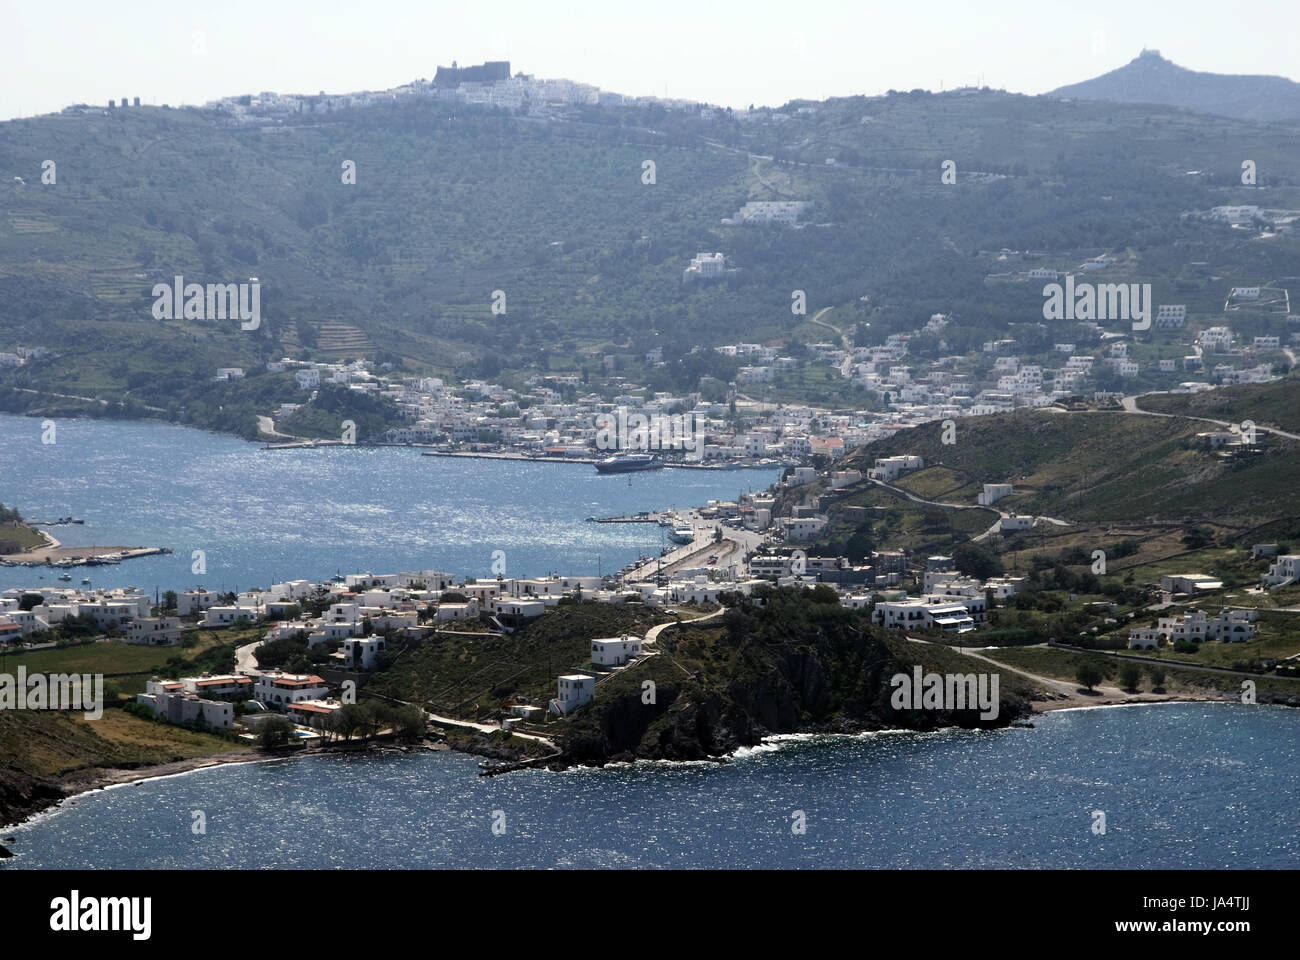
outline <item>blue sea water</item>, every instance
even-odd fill
[[[480,777],[473,757],[442,752],[304,758],[226,766],[83,795],[27,825],[0,831],[17,855],[0,869],[32,867],[936,867],[1294,867],[1300,864],[1300,711],[1223,703],[1167,705],[1055,712],[1037,719],[1037,729],[797,739],[743,753],[730,764],[654,764]],[[225,436],[155,423],[58,421],[57,444],[41,444],[39,420],[0,415],[0,500],[35,518],[83,516],[87,525],[52,528],[58,539],[70,544],[171,546],[176,554],[78,570],[99,586],[240,589],[298,577],[321,579],[338,572],[438,568],[462,575],[488,575],[493,550],[505,550],[510,575],[611,570],[660,546],[657,526],[585,524],[584,517],[694,504],[770,484],[776,471],[708,472],[668,470],[627,478],[599,476],[588,466],[445,459],[402,448],[334,448],[270,452]],[[54,581],[54,571],[0,567],[0,588]],[[192,575],[190,551],[205,550],[208,575]],[[205,813],[207,833],[192,833],[195,810]],[[1097,810],[1106,816],[1106,834],[1093,833]],[[807,823],[803,834],[791,831],[798,811]]]
[[[1287,708],[1214,703],[1159,705],[1055,712],[1036,719],[1037,729],[798,739],[747,752],[729,764],[654,764],[480,777],[473,757],[451,753],[321,756],[213,768],[87,794],[29,824],[0,832],[17,855],[0,870],[35,867],[222,868],[666,868],[670,867],[873,868],[1280,868],[1300,866],[1300,712]],[[194,810],[206,817],[206,834],[193,834]],[[1095,810],[1106,815],[1105,835],[1094,834]],[[806,818],[802,835],[792,830],[796,810]]]
[[[699,505],[712,498],[734,499],[741,491],[762,490],[780,476],[777,470],[708,471],[667,469],[628,476],[600,475],[588,464],[535,463],[422,456],[418,447],[326,447],[314,449],[263,451],[260,445],[213,433],[159,423],[80,420],[56,420],[55,444],[42,444],[40,419],[0,415],[0,503],[16,505],[28,519],[84,518],[87,523],[46,528],[65,545],[172,547],[174,554],[128,560],[118,565],[75,568],[74,584],[88,576],[95,587],[131,586],[181,590],[200,584],[216,590],[240,590],[298,578],[320,581],[337,573],[438,569],[462,576],[490,576],[493,550],[505,551],[507,576],[610,572],[661,547],[661,529],[653,524],[588,524],[584,518]],[[57,571],[0,567],[0,588],[56,583]],[[207,575],[191,573],[194,550],[204,550]]]

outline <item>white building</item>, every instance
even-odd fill
[[[385,650],[385,639],[381,636],[374,636],[366,638],[353,638],[345,640],[337,655],[343,662],[344,668],[354,670],[358,669],[370,671],[376,668],[378,655]]]
[[[206,611],[204,617],[199,623],[199,627],[210,628],[219,628],[233,626],[242,622],[247,623],[256,621],[260,619],[260,614],[256,609],[239,606],[211,606]]]
[[[1259,613],[1252,609],[1223,607],[1217,616],[1210,617],[1202,610],[1193,608],[1183,616],[1159,618],[1156,626],[1130,629],[1129,647],[1153,648],[1163,641],[1177,642],[1182,641],[1202,642],[1208,640],[1219,640],[1225,642],[1244,642],[1252,638],[1256,631],[1254,623]]]
[[[491,614],[497,618],[509,629],[516,628],[531,620],[538,618],[546,612],[547,599],[543,598],[530,599],[507,597],[498,597],[487,602]],[[551,598],[551,602],[557,602],[559,598]]]
[[[193,589],[177,595],[177,608],[179,616],[184,617],[199,613],[216,604],[219,598],[217,593],[201,589]]]
[[[158,716],[173,724],[184,724],[229,729],[233,722],[233,708],[230,702],[203,699],[187,691],[182,681],[164,681],[153,679],[146,683],[146,692],[137,695],[136,702],[151,707]]]
[[[1222,581],[1205,575],[1195,574],[1163,576],[1161,580],[1161,589],[1166,592],[1173,593],[1193,594],[1205,591],[1221,589],[1223,585]]]
[[[440,602],[437,606],[435,613],[435,621],[440,622],[462,620],[472,620],[478,618],[480,611],[479,602],[475,599],[471,599],[467,602]]]
[[[557,679],[557,697],[551,701],[550,708],[552,712],[562,715],[566,715],[590,701],[594,696],[595,678],[584,674],[561,675]]]
[[[1160,631],[1155,627],[1132,627],[1129,632],[1128,649],[1156,649],[1161,642]]]
[[[824,528],[827,522],[827,518],[822,516],[813,516],[811,517],[798,517],[782,518],[778,523],[784,528],[787,539],[796,541],[808,539],[814,536]]]
[[[880,458],[876,459],[874,468],[869,471],[871,478],[885,482],[891,482],[906,472],[922,469],[924,460],[918,456],[894,456],[896,457]]]
[[[750,224],[777,223],[794,224],[813,204],[809,201],[750,201],[743,205],[731,221],[724,220],[723,222]]]
[[[290,704],[301,700],[324,699],[328,693],[328,687],[320,676],[308,674],[290,674],[276,671],[264,674],[258,678],[255,689],[255,698],[266,704]]]
[[[997,483],[993,484],[984,484],[982,493],[979,495],[978,502],[980,506],[989,506],[1001,499],[1011,495],[1012,491],[1012,485],[1004,483]]]
[[[699,279],[712,279],[722,276],[726,269],[726,256],[721,253],[700,252],[690,263],[683,273],[683,282]]]
[[[640,638],[628,634],[618,637],[592,639],[591,644],[591,658],[593,665],[600,667],[613,667],[622,666],[641,655],[642,643]]]
[[[1162,304],[1157,307],[1154,327],[1166,329],[1180,328],[1184,325],[1186,318],[1186,305],[1176,305]]]
[[[889,627],[904,629],[918,629],[937,628],[947,632],[963,633],[975,629],[975,621],[965,605],[955,602],[932,602],[935,598],[912,598],[898,601],[881,601],[875,604],[872,615],[873,622]]]
[[[172,645],[179,644],[181,637],[181,625],[178,617],[161,617],[159,618],[143,618],[132,620],[126,627],[125,642],[140,645]]]
[[[1267,573],[1262,576],[1262,585],[1265,590],[1289,585],[1300,579],[1300,555],[1289,554],[1279,556],[1270,565]]]

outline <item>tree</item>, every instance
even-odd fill
[[[294,724],[286,717],[272,717],[263,723],[260,730],[258,740],[259,746],[265,749],[276,748],[287,744],[294,730]]]
[[[1101,682],[1103,676],[1099,668],[1094,664],[1087,660],[1079,665],[1076,671],[1076,680],[1086,688],[1087,692],[1092,693],[1094,686]]]
[[[399,739],[406,741],[415,741],[420,739],[425,735],[426,725],[424,714],[418,707],[408,704],[400,707],[395,711],[389,721]]]
[[[1163,691],[1163,687],[1166,676],[1165,671],[1161,668],[1153,666],[1148,668],[1148,672],[1152,685],[1153,692],[1159,692]]]
[[[986,545],[974,543],[964,543],[957,546],[953,552],[954,567],[961,573],[982,580],[999,575],[1004,571],[1001,560],[995,552]]]
[[[1128,691],[1136,691],[1141,678],[1141,669],[1137,664],[1129,662],[1122,665],[1120,669],[1119,675],[1121,687]]]

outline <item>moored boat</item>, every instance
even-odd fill
[[[618,454],[603,460],[595,462],[596,470],[601,473],[622,473],[662,469],[665,463],[657,457],[647,454]]]

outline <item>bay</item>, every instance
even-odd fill
[[[54,444],[42,444],[40,419],[0,415],[0,503],[14,505],[29,519],[83,518],[86,524],[46,528],[65,545],[170,546],[174,554],[126,560],[115,566],[75,568],[74,584],[89,576],[94,587],[136,586],[149,590],[183,590],[199,584],[225,592],[301,578],[319,581],[340,573],[438,569],[460,576],[492,576],[492,551],[504,550],[507,576],[606,574],[661,548],[662,530],[654,524],[595,524],[584,518],[690,506],[766,487],[779,477],[778,469],[713,471],[669,469],[632,475],[598,475],[591,465],[421,456],[420,448],[359,446],[263,451],[260,445],[192,428],[149,422],[58,420]],[[58,570],[0,567],[0,588],[57,583]],[[206,575],[192,574],[194,550],[203,550]]]

